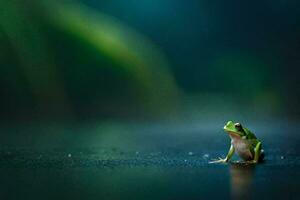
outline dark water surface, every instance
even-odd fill
[[[250,124],[257,132],[258,137],[262,138],[266,154],[265,162],[256,166],[239,163],[223,164],[208,164],[209,160],[221,156],[225,156],[230,142],[226,135],[212,124],[171,125],[144,124],[139,126],[124,124],[115,124],[87,125],[74,127],[51,124],[28,125],[15,127],[8,126],[2,130],[3,135],[2,146],[0,153],[0,199],[7,199],[209,199],[227,199],[232,198],[241,199],[300,199],[300,163],[298,127],[297,123],[254,124]],[[239,160],[236,156],[233,160]]]

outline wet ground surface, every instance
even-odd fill
[[[229,144],[229,139],[219,129],[215,129],[213,124],[204,126],[200,124],[194,125],[145,125],[135,126],[126,124],[94,125],[72,127],[49,125],[9,127],[2,129],[3,137],[0,153],[0,199],[7,199],[209,199],[233,199],[299,199],[300,193],[300,157],[298,145],[300,140],[298,134],[299,126],[295,123],[278,123],[272,126],[265,124],[253,124],[249,126],[257,128],[257,134],[263,141],[266,157],[265,161],[257,166],[234,162],[227,164],[208,164],[211,159],[225,155]],[[235,162],[238,157],[234,157]]]

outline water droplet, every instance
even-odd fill
[[[209,154],[205,154],[204,153],[203,158],[209,158]]]

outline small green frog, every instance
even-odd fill
[[[263,160],[264,156],[264,150],[262,149],[262,145],[261,141],[258,140],[255,135],[246,128],[244,127],[239,123],[235,123],[231,121],[228,121],[226,125],[224,127],[225,133],[226,131],[231,139],[231,146],[225,159],[220,158],[209,163],[221,163],[228,162],[231,158],[235,152],[244,160],[248,163],[258,163],[258,162]]]

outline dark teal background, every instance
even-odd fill
[[[212,112],[247,112],[251,111],[264,115],[284,116],[290,118],[299,118],[299,82],[298,78],[299,68],[299,39],[300,7],[297,1],[200,1],[132,1],[75,1],[54,3],[50,1],[32,1],[25,3],[17,0],[1,2],[1,89],[1,115],[3,119],[22,120],[26,118],[59,118],[63,119],[87,117],[106,118],[137,118],[134,116],[159,117],[171,113],[177,117],[192,107],[190,116],[206,110],[203,116]],[[107,43],[96,42],[96,40],[109,41],[108,35],[117,40],[117,46]],[[108,36],[100,35],[97,31],[104,31]]]

